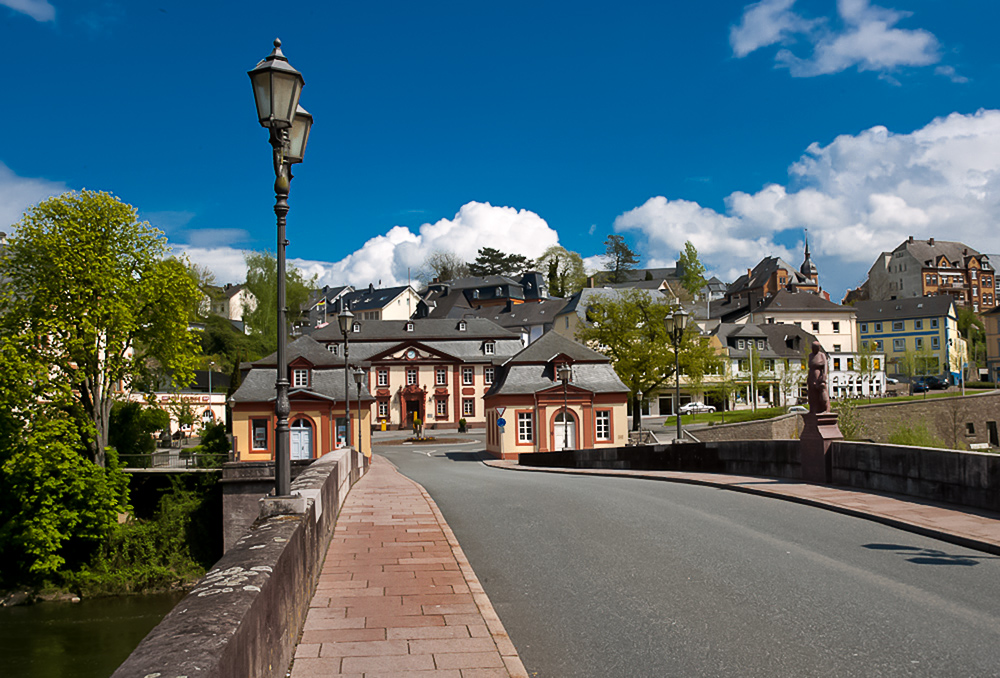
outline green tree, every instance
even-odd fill
[[[633,401],[633,430],[638,429],[640,405],[637,393],[651,393],[674,374],[674,354],[668,350],[669,344],[663,319],[674,310],[664,301],[655,298],[645,290],[627,289],[616,295],[594,295],[586,314],[588,322],[581,325],[576,336],[579,341],[592,345],[610,358],[617,374],[630,389]],[[682,348],[691,342],[689,331],[682,340]]]
[[[709,374],[719,374],[724,366],[724,360],[712,346],[710,338],[693,332],[686,335],[686,341],[682,342],[679,357],[681,372],[686,378],[692,391],[698,393],[702,392],[705,376]]]
[[[439,250],[431,253],[425,260],[417,275],[418,280],[426,284],[436,279],[440,281],[447,281],[467,277],[469,273],[468,264],[452,252]]]
[[[243,361],[254,361],[273,352],[268,350],[269,344],[261,337],[248,335],[236,329],[228,319],[214,314],[204,319],[204,328],[198,336],[201,349],[204,358],[203,363],[208,367],[208,361],[214,361],[221,372],[232,372]]]
[[[697,250],[691,241],[687,241],[683,252],[679,253],[678,262],[678,266],[681,270],[681,285],[693,296],[697,295],[706,285],[706,280],[704,276],[706,269],[699,259]]]
[[[874,385],[874,379],[876,374],[880,371],[879,354],[874,348],[871,342],[862,342],[854,357],[853,372],[857,374],[862,384],[868,383],[869,402],[871,402],[871,396]]]
[[[586,273],[582,257],[577,252],[571,252],[560,246],[555,245],[548,248],[537,261],[537,267],[546,273],[550,295],[557,297],[569,297],[582,289],[586,284]]]
[[[986,344],[985,325],[977,313],[967,306],[959,306],[957,310],[957,321],[959,332],[967,342],[972,362],[977,365],[984,365],[986,361]]]
[[[781,370],[778,383],[779,383],[780,395],[782,406],[788,405],[788,395],[794,394],[793,399],[791,404],[797,404],[801,389],[801,385],[805,382],[807,374],[805,367],[807,356],[801,360],[791,359],[784,359],[781,364]]]
[[[490,247],[484,247],[479,250],[475,261],[467,264],[469,274],[473,276],[484,276],[495,275],[517,277],[533,267],[534,262],[523,255],[515,254],[507,254]]]
[[[81,191],[50,198],[29,209],[17,225],[0,262],[6,276],[0,292],[0,306],[6,333],[37,337],[28,347],[32,361],[49,364],[70,387],[91,430],[88,442],[90,453],[97,466],[104,466],[112,404],[134,389],[146,388],[166,378],[181,386],[191,380],[198,350],[187,323],[191,310],[198,304],[199,293],[183,262],[167,257],[169,251],[163,234],[144,222],[138,222],[135,208],[104,192]]]
[[[140,455],[149,455],[155,452],[156,441],[151,437],[154,432],[169,429],[170,418],[167,412],[157,407],[147,407],[138,402],[116,402],[112,408],[109,426],[109,445],[117,450],[120,459],[124,460],[124,466],[145,466],[145,460]]]
[[[605,254],[607,258],[605,268],[608,272],[608,282],[613,283],[625,282],[628,272],[634,270],[639,261],[638,255],[627,246],[623,236],[613,234],[608,236],[605,242],[606,249]]]
[[[245,287],[252,294],[257,304],[243,316],[252,337],[260,342],[261,346],[265,347],[265,355],[277,351],[277,261],[273,253],[266,252],[245,252],[244,256],[248,271]],[[286,284],[287,332],[301,320],[311,290],[316,284],[315,276],[307,279],[301,271],[293,266],[287,266],[285,278]]]

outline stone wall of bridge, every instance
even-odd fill
[[[235,542],[190,593],[150,633],[114,674],[112,678],[131,678],[146,676],[201,676],[207,678],[280,678],[286,675],[336,521],[336,517],[350,487],[365,469],[363,457],[352,448],[325,455],[303,470],[290,486],[295,499],[263,499],[259,517]]]

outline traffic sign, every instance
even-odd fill
[[[506,408],[504,407],[496,407],[495,409],[498,417],[503,417]]]
[[[497,421],[497,425],[502,429],[506,424],[507,423],[505,419],[501,417]]]

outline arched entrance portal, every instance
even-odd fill
[[[554,418],[553,434],[554,438],[553,443],[553,450],[558,451],[564,449],[577,449],[576,434],[576,424],[575,419],[571,412],[563,410],[556,414]]]
[[[313,456],[312,446],[313,430],[312,424],[307,420],[303,418],[299,418],[294,421],[290,428],[290,458],[294,460],[299,459],[311,459]]]

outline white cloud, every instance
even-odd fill
[[[842,135],[826,146],[813,143],[789,169],[789,186],[770,184],[754,194],[735,192],[726,197],[724,214],[687,201],[653,197],[641,206],[620,215],[615,222],[615,230],[638,232],[647,244],[644,259],[652,265],[671,264],[688,239],[694,243],[708,268],[725,279],[744,271],[765,256],[781,256],[794,265],[801,262],[801,238],[787,248],[780,243],[790,241],[785,232],[807,229],[813,256],[820,269],[821,283],[836,296],[863,277],[880,252],[892,249],[908,236],[960,241],[984,253],[1000,251],[1000,111],[980,111],[971,115],[951,114],[909,134],[893,134],[883,127],[875,127],[855,135]]]
[[[790,10],[796,0],[762,0],[746,7],[739,25],[730,28],[730,44],[736,57],[741,58],[760,48],[790,39],[794,35],[811,31],[818,22],[805,19]]]
[[[0,161],[0,230],[11,231],[13,224],[20,221],[22,216],[26,209],[47,198],[64,193],[68,190],[67,186],[60,182],[54,182],[44,179],[19,177],[4,164]]]
[[[18,12],[24,13],[37,21],[42,22],[54,21],[55,17],[55,8],[46,0],[0,0],[0,5],[6,6]]]
[[[740,24],[730,29],[730,42],[735,56],[741,58],[760,48],[802,36],[811,45],[813,53],[803,58],[786,48],[779,50],[775,58],[776,66],[788,68],[792,77],[809,77],[840,72],[855,66],[859,71],[877,71],[887,82],[899,83],[887,73],[905,66],[928,66],[940,61],[939,44],[935,36],[926,30],[895,28],[898,22],[908,17],[910,13],[871,5],[869,0],[837,0],[837,10],[842,26],[832,30],[829,21],[809,20],[791,10],[794,0],[764,0],[745,8]]]
[[[961,75],[957,73],[954,67],[950,66],[938,66],[935,70],[936,74],[949,78],[953,82],[957,84],[964,84],[969,82],[969,78]]]
[[[317,275],[319,284],[366,286],[370,283],[385,286],[405,284],[408,278],[414,282],[428,254],[438,251],[452,252],[465,261],[473,261],[481,247],[491,247],[507,253],[520,254],[532,259],[538,257],[549,247],[558,243],[558,235],[541,217],[530,211],[470,201],[452,218],[424,224],[415,233],[403,226],[395,226],[386,233],[370,239],[358,250],[337,262],[289,257],[289,263],[303,270],[307,276]],[[245,279],[246,270],[242,262],[242,253],[235,249],[194,247],[183,244],[174,248],[187,253],[194,262],[210,267],[220,282],[239,282]]]

